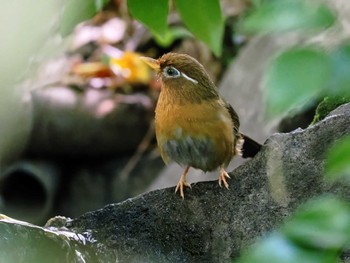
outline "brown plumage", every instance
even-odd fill
[[[243,147],[243,157],[253,157],[260,150],[260,144],[239,133],[239,119],[233,108],[220,97],[217,89],[202,65],[192,57],[184,54],[168,53],[157,60],[149,58],[143,58],[145,62],[158,72],[162,82],[162,86],[156,109],[155,119],[156,123],[156,138],[163,160],[167,163],[172,160],[186,167],[175,190],[180,192],[180,196],[184,198],[183,186],[192,187],[186,181],[186,176],[190,166],[205,171],[210,171],[220,168],[219,184],[228,188],[227,180],[229,176],[224,169],[235,155],[242,155],[242,146],[245,139],[249,149],[245,152]]]

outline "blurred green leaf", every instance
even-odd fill
[[[163,47],[169,47],[175,40],[180,39],[181,39],[192,36],[192,34],[186,29],[182,27],[171,27],[164,36],[165,37],[159,37],[156,35],[155,34],[155,39],[158,44]]]
[[[64,11],[60,20],[61,21],[60,28],[60,32],[63,36],[67,35],[72,32],[72,31],[77,24],[93,17],[108,1],[106,0],[66,0],[65,3]]]
[[[106,4],[109,3],[109,0],[95,0],[95,7],[96,11],[101,11]]]
[[[330,196],[326,196],[308,202],[302,205],[284,226],[282,227],[281,232],[288,238],[301,246],[316,249],[339,251],[350,241],[350,210],[348,204],[346,202]]]
[[[142,23],[155,35],[159,38],[165,38],[168,28],[167,20],[169,9],[168,0],[150,0],[146,1],[138,0],[127,0],[128,8],[133,17],[138,20]]]
[[[268,116],[275,116],[303,103],[304,103],[318,93],[322,91],[330,76],[330,62],[328,57],[324,52],[310,48],[295,48],[286,51],[281,54],[273,61],[265,75],[265,86],[266,112]]]
[[[263,6],[264,0],[251,0],[251,3],[254,8],[259,8],[262,4]]]
[[[19,0],[12,1],[1,1],[1,8],[2,14],[0,17],[0,30],[1,34],[0,49],[0,55],[2,62],[2,66],[0,72],[0,79],[1,91],[8,89],[11,94],[13,93],[13,87],[14,83],[24,76],[24,72],[28,71],[28,66],[34,67],[33,62],[30,66],[30,60],[33,60],[34,56],[45,49],[45,43],[57,33],[57,26],[56,22],[59,17],[58,11],[61,7],[59,1],[51,1],[41,0],[37,1],[35,5],[31,2]],[[7,111],[0,111],[1,114]],[[0,98],[4,98],[2,93]]]
[[[336,180],[342,178],[346,178],[349,183],[350,181],[350,136],[347,136],[336,143],[332,146],[328,153],[328,155],[325,168],[326,172],[326,178],[333,180]]]
[[[314,263],[330,263],[336,262],[340,253],[350,240],[350,210],[347,202],[341,200],[331,196],[324,196],[319,198],[312,200],[300,206],[297,210],[281,228],[278,232],[275,232],[266,237],[245,251],[242,256],[237,262],[242,263],[299,263],[303,262]]]
[[[61,46],[51,41],[57,33],[57,24],[59,17],[59,12],[62,8],[60,1],[54,1],[40,0],[34,1],[13,0],[9,1],[1,1],[0,6],[1,13],[0,20],[0,30],[1,34],[0,49],[1,64],[0,69],[0,118],[1,122],[0,129],[0,152],[1,164],[4,165],[20,156],[29,140],[33,122],[32,99],[28,96],[33,85],[38,83],[38,74],[36,71],[39,65],[43,65],[51,54],[51,49],[55,49],[55,54],[59,53]],[[19,82],[28,78],[30,84],[18,85]],[[5,261],[0,255],[1,261]]]
[[[336,262],[337,254],[334,252],[318,250],[312,250],[303,248],[294,243],[289,240],[283,235],[277,232],[267,237],[256,244],[249,249],[245,251],[240,259],[235,262],[240,263],[300,263],[304,262],[311,263],[323,263]]]
[[[222,44],[224,28],[224,19],[222,14],[219,0],[176,0],[174,1],[176,8],[177,8],[184,23],[189,29],[193,35],[207,44],[217,57],[222,54]]]
[[[246,17],[243,23],[243,29],[250,32],[260,31],[271,32],[277,32],[293,30],[308,29],[323,29],[332,25],[336,20],[336,18],[332,12],[324,5],[315,5],[302,0],[285,0],[283,1],[270,1],[261,5],[262,6]]]
[[[350,44],[348,43],[343,45],[332,51],[330,55],[332,66],[332,77],[329,84],[329,93],[334,94],[338,96],[350,96]]]

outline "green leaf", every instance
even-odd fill
[[[304,103],[318,93],[322,91],[330,76],[330,62],[328,56],[323,52],[310,48],[295,48],[286,51],[279,55],[271,64],[265,75],[265,81],[264,79],[265,89],[266,111],[268,116],[272,117]]]
[[[314,263],[323,263],[336,262],[337,255],[335,252],[331,251],[311,250],[303,248],[292,242],[282,234],[277,232],[278,233],[274,233],[261,241],[244,252],[242,257],[236,262],[241,263],[299,263],[303,262]]]
[[[64,11],[62,15],[60,27],[60,33],[64,36],[72,32],[72,31],[77,24],[88,19],[92,18],[96,13],[98,11],[103,7],[103,5],[107,3],[107,0],[65,0]]]
[[[251,0],[251,3],[254,8],[257,8],[261,6],[262,5],[263,5],[264,0]]]
[[[155,35],[160,38],[165,37],[168,29],[167,19],[169,10],[168,0],[146,0],[148,1],[140,0],[127,0],[128,8],[133,17],[138,20],[142,23]]]
[[[106,4],[109,3],[109,0],[95,0],[95,7],[96,11],[101,11]]]
[[[164,37],[161,38],[156,35],[155,34],[155,39],[158,44],[163,47],[169,47],[175,40],[180,39],[181,39],[192,36],[192,34],[186,29],[182,27],[171,27],[164,36]]]
[[[340,251],[347,245],[350,240],[350,210],[347,202],[341,200],[331,196],[323,196],[323,197],[312,200],[300,206],[297,210],[281,228],[280,230],[269,235],[245,251],[242,256],[237,262],[242,263],[281,263],[297,263],[301,262],[316,263],[323,263],[336,262]]]
[[[332,51],[330,55],[332,64],[332,77],[329,84],[329,88],[328,92],[333,95],[342,96],[350,96],[350,44],[347,43],[337,48],[336,50]]]
[[[224,19],[222,14],[219,0],[176,0],[174,1],[176,8],[177,8],[184,23],[188,28],[194,36],[206,43],[213,52],[217,56],[221,55],[222,51],[222,44],[224,28]]]
[[[350,241],[350,212],[348,204],[346,202],[330,196],[326,196],[310,201],[298,208],[297,212],[292,217],[282,228],[281,231],[288,238],[300,246],[316,249],[339,251]]]
[[[347,136],[336,143],[332,146],[328,153],[328,155],[325,168],[326,172],[326,178],[333,180],[341,179],[342,178],[346,178],[349,183],[350,181],[350,136]]]
[[[315,5],[302,0],[285,0],[283,1],[270,1],[262,5],[256,10],[245,18],[243,22],[243,29],[250,32],[260,31],[269,32],[277,32],[294,30],[317,29],[323,29],[332,25],[336,20],[336,18],[332,12],[324,5]]]

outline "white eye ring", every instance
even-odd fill
[[[172,78],[176,78],[181,76],[181,75],[180,71],[175,68],[171,66],[168,66],[164,68],[163,71],[164,76]]]

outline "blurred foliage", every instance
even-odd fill
[[[344,43],[330,52],[331,67],[332,73],[331,77],[329,80],[326,92],[332,95],[338,96],[339,95],[344,95],[350,97],[350,43]]]
[[[266,112],[269,117],[274,117],[297,107],[305,105],[310,101],[322,97],[330,97],[326,103],[318,108],[319,119],[340,104],[348,101],[350,94],[350,43],[343,43],[327,51],[316,46],[293,47],[280,53],[271,63],[265,74],[264,85],[266,108]],[[267,262],[271,263],[290,262],[322,262],[326,263],[337,262],[339,256],[343,250],[350,242],[350,210],[348,202],[333,196],[322,196],[305,203],[298,209],[278,231],[271,234],[257,243],[245,252],[238,262],[242,263],[253,262]],[[269,33],[290,31],[309,32],[315,32],[335,24],[337,17],[324,5],[299,0],[297,1],[254,1],[255,10],[248,15],[242,25],[247,31]],[[328,152],[325,168],[326,177],[331,180],[349,181],[350,175],[350,136],[338,141]]]
[[[287,222],[281,229],[281,233],[294,242],[305,248],[323,250],[328,250],[333,254],[334,250],[338,252],[350,241],[350,208],[348,202],[342,200],[332,196],[324,196],[310,201],[302,205]]]
[[[51,1],[39,0],[34,7],[32,2],[28,0],[23,1],[18,0],[12,1],[2,1],[0,5],[2,12],[0,19],[0,31],[2,35],[0,45],[0,55],[2,59],[0,75],[1,86],[5,88],[20,80],[23,75],[24,71],[28,68],[30,60],[43,46],[48,37],[52,36],[52,29],[59,16],[56,11],[61,9],[60,4]]]
[[[169,10],[169,5],[168,1],[164,0],[151,0],[147,1],[133,0],[128,0],[128,8],[133,16],[141,22],[155,35],[162,39],[166,36],[168,29],[167,19]]]
[[[92,17],[106,5],[110,0],[64,0],[64,7],[62,15],[60,19],[60,33],[65,36],[69,34],[74,28],[77,24]]]
[[[0,118],[1,122],[0,129],[0,157],[2,165],[8,161],[14,159],[23,149],[29,136],[31,125],[31,111],[30,102],[27,98],[26,93],[21,90],[16,86],[24,77],[30,73],[30,69],[35,65],[35,55],[39,50],[43,50],[46,42],[52,35],[52,29],[59,16],[57,12],[61,7],[58,1],[52,1],[40,0],[36,1],[34,6],[32,1],[28,0],[14,0],[12,1],[1,1],[0,6],[1,11],[0,22],[1,41],[0,42],[0,55],[1,59],[0,70]]]
[[[184,23],[193,35],[209,46],[216,56],[220,56],[222,52],[222,45],[224,29],[224,20],[219,0],[194,0],[190,1],[186,0],[175,0],[174,3]],[[168,43],[167,39],[174,34],[174,31],[169,32],[167,24],[168,10],[168,0],[154,0],[148,1],[128,0],[128,7],[133,17],[141,22],[153,33],[160,43],[164,42]]]
[[[224,30],[224,19],[222,14],[219,0],[194,0],[190,1],[186,0],[175,0],[175,5],[184,23],[194,35],[196,37],[201,40],[209,46],[213,51],[215,55],[219,56],[222,52],[222,42]]]
[[[340,140],[335,144],[332,147],[329,151],[327,160],[326,165],[326,178],[332,180],[337,180],[342,181],[348,183],[350,182],[350,135]]]
[[[271,63],[266,72],[264,84],[265,88],[266,112],[267,116],[274,117],[294,108],[305,104],[312,99],[316,99],[321,96],[345,96],[350,94],[350,46],[347,42],[337,47],[329,51],[324,50],[317,46],[293,47],[280,53]],[[245,30],[249,32],[259,32],[268,33],[294,31],[309,33],[316,32],[336,24],[337,20],[335,14],[326,6],[322,4],[303,0],[293,0],[279,1],[273,0],[271,1],[256,1],[255,5],[256,9],[245,18],[242,25]]]
[[[307,104],[308,101],[328,95],[331,99],[318,108],[318,118],[322,118],[337,106],[347,101],[350,95],[350,46],[347,42],[328,51],[316,46],[294,47],[280,53],[271,63],[265,74],[264,84],[266,113],[269,117],[273,117],[299,106]],[[326,262],[336,262],[343,249],[350,243],[350,209],[348,203],[336,197],[330,196],[321,196],[302,205],[287,221],[280,229],[256,244],[245,252],[238,262]],[[336,17],[325,5],[312,2],[299,0],[297,1],[256,1],[255,10],[243,21],[243,28],[250,32],[268,32],[303,31],[310,32],[327,28],[336,23]],[[335,144],[329,151],[325,169],[327,178],[333,180],[349,178],[350,174],[350,137],[346,137]]]
[[[350,97],[350,52],[349,45],[346,43],[328,52],[317,47],[294,47],[279,54],[271,64],[265,75],[265,88],[266,112],[268,116],[273,117],[283,113],[298,106],[305,105],[305,102],[323,96],[328,96],[340,98],[339,102],[344,100],[343,98]]]
[[[310,250],[299,246],[290,240],[285,236],[279,232],[274,232],[267,237],[263,239],[260,243],[255,244],[250,250],[246,250],[243,254],[241,258],[235,262],[242,263],[306,263],[320,263],[337,262],[333,259],[336,257],[328,257],[327,252],[323,251],[314,250]]]
[[[275,32],[288,31],[290,30],[323,29],[332,25],[336,19],[333,13],[324,5],[312,5],[302,0],[287,0],[283,1],[270,1],[265,4],[255,3],[256,6],[261,7],[246,17],[243,24],[243,28],[247,31],[252,32],[258,31]]]
[[[299,207],[296,211],[278,231],[271,234],[255,245],[250,249],[246,250],[237,262],[242,263],[299,263],[303,262],[314,263],[324,263],[337,262],[337,259],[344,246],[350,242],[350,208],[347,202],[333,196],[324,196],[309,201]]]
[[[184,28],[179,26],[172,26],[174,27],[170,27],[166,32],[165,35],[161,37],[157,35],[154,35],[154,37],[156,41],[160,46],[165,47],[170,47],[172,43],[178,39],[184,39],[184,38],[192,36],[190,32]]]
[[[286,51],[281,54],[275,59],[266,73],[266,84],[267,88],[265,93],[266,107],[266,112],[268,116],[274,116],[275,114],[282,113],[304,103],[311,98],[316,96],[323,89],[329,78],[330,74],[330,64],[328,56],[322,51],[310,47],[308,48],[293,48]]]
[[[65,0],[51,1],[39,0],[34,7],[32,2],[28,0],[16,0],[12,1],[2,1],[0,5],[3,14],[0,18],[0,31],[2,35],[2,40],[0,44],[0,55],[3,61],[7,62],[1,64],[0,79],[2,86],[14,84],[24,77],[26,70],[30,65],[30,63],[39,52],[43,52],[43,48],[46,42],[55,37],[59,33],[65,35],[71,32],[77,23],[90,18],[106,4],[110,0]]]
[[[18,157],[18,156],[24,149],[29,139],[33,121],[32,114],[31,102],[29,94],[30,82],[37,76],[36,71],[37,67],[45,63],[49,58],[62,51],[65,47],[63,39],[59,32],[69,33],[77,23],[84,19],[92,17],[106,2],[106,0],[86,1],[74,0],[70,1],[64,0],[51,1],[39,0],[35,2],[28,0],[14,0],[12,1],[1,1],[0,6],[2,13],[0,20],[0,30],[1,34],[0,51],[0,55],[2,62],[0,65],[0,118],[1,122],[0,129],[0,158],[3,164]],[[18,85],[24,80],[25,84]]]

